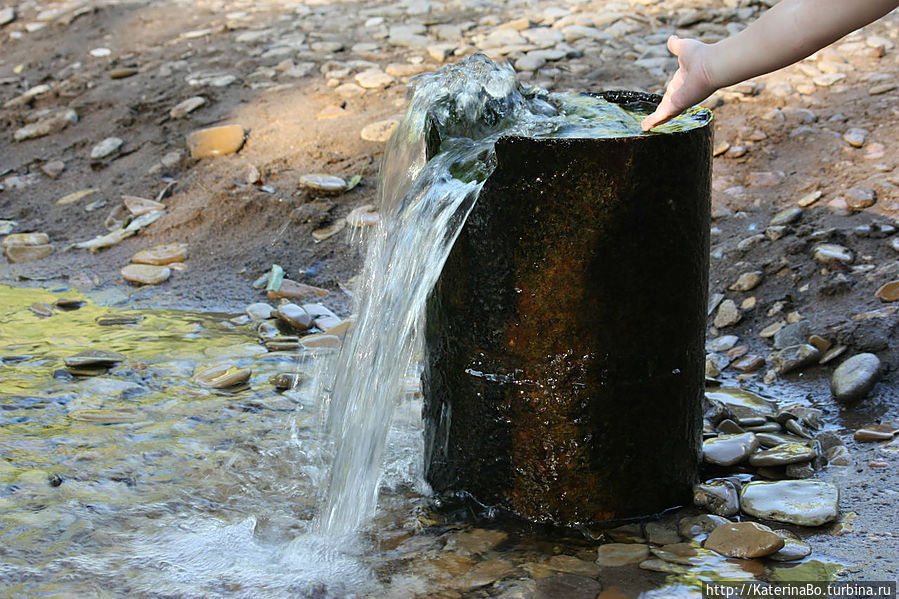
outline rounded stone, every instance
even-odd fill
[[[132,263],[161,266],[186,260],[188,245],[183,243],[170,244],[162,245],[136,253],[132,258]]]
[[[86,350],[64,359],[64,363],[68,367],[100,366],[105,367],[110,367],[121,362],[125,361],[126,357],[124,354],[105,350]]]
[[[899,280],[895,280],[887,283],[881,286],[875,293],[876,297],[886,302],[893,302],[899,300]]]
[[[640,562],[646,559],[649,555],[649,548],[646,544],[624,543],[610,543],[599,546],[598,550],[598,555],[596,563],[601,566],[617,567]]]
[[[839,513],[839,489],[832,483],[810,480],[786,480],[773,482],[763,481],[752,482],[743,487],[740,499],[742,511],[748,515],[763,519],[805,526],[819,526],[835,520]]]
[[[14,234],[7,235],[0,244],[4,248],[8,248],[14,246],[30,246],[45,245],[49,243],[49,236],[45,233],[12,233]]]
[[[115,137],[110,137],[105,139],[91,149],[90,158],[93,160],[100,160],[118,152],[124,143],[122,139]]]
[[[727,557],[750,559],[762,557],[775,553],[784,547],[785,541],[766,526],[753,522],[737,522],[722,525],[713,530],[704,543],[704,547]]]
[[[200,96],[194,96],[181,102],[171,109],[169,114],[171,118],[175,119],[182,118],[191,112],[201,107],[206,103],[206,99]]]
[[[784,546],[777,552],[768,556],[769,559],[782,562],[799,560],[804,558],[811,554],[812,550],[811,546],[807,543],[797,538],[790,531],[782,530],[775,530],[774,533],[784,539]]]
[[[738,490],[734,483],[725,479],[714,479],[694,486],[693,491],[695,505],[717,515],[727,517],[736,515],[739,511],[739,499]]]
[[[755,288],[761,283],[763,274],[761,271],[754,271],[750,272],[742,273],[738,278],[736,282],[729,287],[730,290],[735,291],[749,291]]]
[[[719,329],[739,323],[742,318],[742,314],[734,301],[730,299],[726,299],[721,304],[718,309],[714,322],[715,327],[719,328]]]
[[[389,119],[372,123],[363,128],[360,135],[363,140],[367,141],[383,143],[389,140],[400,123],[394,119]]]
[[[682,518],[679,522],[678,531],[682,537],[695,540],[702,538],[719,526],[730,522],[727,518],[716,515],[706,514]]]
[[[832,376],[830,388],[833,396],[839,402],[851,402],[862,398],[871,390],[876,383],[880,375],[881,365],[879,358],[875,355],[870,353],[862,353],[849,358],[837,367]]]
[[[5,252],[8,260],[13,263],[18,263],[32,261],[41,259],[51,254],[54,248],[52,244],[43,244],[39,245],[12,245],[6,248]]]
[[[194,382],[202,386],[210,388],[219,389],[231,387],[245,383],[248,381],[252,373],[250,369],[246,368],[241,369],[227,364],[222,364],[203,369],[195,373],[193,378]]]
[[[122,268],[120,272],[121,276],[126,280],[130,282],[147,285],[156,285],[168,280],[171,274],[171,269],[167,267],[145,264],[129,264]]]
[[[255,302],[246,306],[245,311],[248,316],[253,320],[266,320],[274,317],[275,309],[269,304],[262,302]]]
[[[303,331],[307,330],[313,326],[313,318],[308,312],[298,305],[290,303],[286,303],[278,307],[276,315],[279,319],[288,324],[295,329]]]
[[[753,432],[736,435],[723,435],[704,441],[702,449],[704,461],[715,465],[726,466],[737,464],[745,459],[758,448],[759,443]]]
[[[197,130],[188,135],[187,140],[188,148],[192,158],[197,159],[219,156],[237,152],[243,146],[245,139],[245,131],[241,125],[233,124]]]
[[[853,260],[853,255],[850,250],[842,246],[835,244],[819,244],[814,251],[814,258],[820,262],[827,264],[833,261],[845,264],[850,264]]]
[[[315,173],[301,176],[299,182],[302,187],[317,191],[330,192],[341,192],[345,190],[347,186],[346,181],[340,177],[326,174]]]

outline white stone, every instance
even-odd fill
[[[122,139],[115,137],[108,137],[92,148],[90,155],[91,160],[99,160],[110,156],[118,152],[124,143]]]
[[[758,481],[749,483],[742,489],[740,501],[742,511],[749,515],[759,518],[804,526],[819,526],[835,520],[839,513],[839,490],[833,483],[810,480],[785,480],[776,482]]]

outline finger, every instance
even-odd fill
[[[679,56],[682,45],[683,40],[676,35],[671,35],[667,41],[667,46],[670,52],[675,56]]]

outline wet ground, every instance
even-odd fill
[[[765,8],[757,2],[635,2],[545,3],[414,2],[404,3],[20,3],[0,31],[0,185],[2,233],[46,232],[54,251],[37,261],[0,263],[0,280],[25,290],[2,289],[2,351],[3,557],[0,576],[12,594],[239,596],[360,592],[380,596],[546,596],[570,583],[592,598],[591,580],[631,595],[666,584],[666,575],[628,566],[595,571],[596,543],[508,527],[501,534],[471,533],[471,513],[435,512],[414,488],[415,406],[408,406],[395,436],[382,512],[366,547],[304,567],[320,548],[309,528],[323,474],[320,441],[318,404],[300,391],[277,393],[268,377],[309,367],[296,353],[266,352],[249,325],[231,319],[265,295],[252,282],[278,262],[290,278],[328,290],[322,302],[345,316],[361,252],[345,230],[320,242],[311,237],[373,199],[383,142],[359,134],[365,126],[401,114],[407,76],[480,48],[513,61],[526,79],[560,90],[660,89],[673,67],[663,42],[671,31],[712,41],[745,24]],[[818,406],[852,453],[851,466],[827,466],[814,476],[840,484],[842,518],[834,526],[795,530],[814,547],[809,560],[843,564],[848,578],[897,579],[897,442],[859,443],[851,438],[858,426],[899,419],[897,306],[876,293],[899,276],[897,255],[896,87],[899,28],[894,14],[792,68],[717,94],[712,237],[711,295],[739,307],[739,322],[716,326],[710,309],[709,338],[734,333],[751,354],[770,359],[771,339],[758,334],[776,323],[807,318],[813,332],[852,353],[874,352],[883,363],[883,379],[864,400],[845,407],[831,399],[828,383],[837,361],[766,379],[768,364],[749,372],[726,367],[720,378],[782,401]],[[161,200],[166,213],[134,236],[94,253],[66,247],[108,232],[104,222],[125,195]],[[136,252],[164,243],[189,243],[188,260],[161,285],[129,285],[119,272]],[[236,122],[249,132],[239,153],[195,161],[188,156],[184,137],[195,129]],[[253,368],[248,389],[222,394],[192,381],[197,368],[224,362]],[[62,360],[84,349],[108,349],[127,357],[104,376],[68,379]],[[43,137],[18,141],[15,133],[58,109],[75,110],[79,119]],[[315,172],[362,180],[351,191],[325,193],[297,185],[301,175]],[[88,304],[43,319],[28,307],[83,293]],[[95,318],[119,309],[145,316],[136,324],[98,326]],[[184,117],[172,118],[170,109],[193,95],[207,103]],[[92,148],[110,136],[124,142],[112,155],[91,159]],[[395,79],[368,89],[355,75],[374,69]],[[851,253],[815,258],[820,243],[838,244]],[[747,272],[762,273],[756,287],[730,289]],[[771,227],[771,219],[782,209],[801,205],[802,211]],[[58,205],[69,193],[94,189],[89,197]],[[541,66],[539,50],[563,52]],[[159,311],[164,306],[203,312]]]

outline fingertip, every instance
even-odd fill
[[[644,118],[641,122],[641,127],[644,132],[650,131],[655,124],[652,119],[652,115],[651,115]]]

